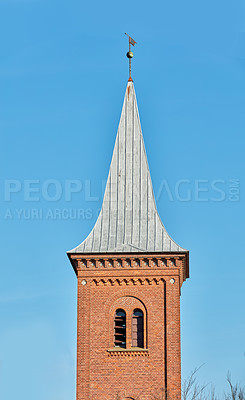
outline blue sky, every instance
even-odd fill
[[[63,400],[75,398],[76,320],[76,278],[65,252],[81,242],[92,229],[102,202],[103,186],[107,176],[128,76],[126,53],[128,44],[123,32],[129,32],[138,43],[134,48],[133,75],[144,137],[159,213],[168,231],[177,243],[190,250],[190,279],[183,284],[181,300],[182,338],[182,367],[183,379],[194,367],[204,364],[199,373],[200,381],[214,384],[219,392],[224,392],[226,372],[230,370],[235,381],[245,382],[244,259],[244,180],[245,35],[245,1],[195,0],[114,2],[110,1],[0,0],[0,29],[1,41],[0,64],[1,207],[0,354],[0,395],[5,399]]]

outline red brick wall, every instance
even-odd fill
[[[119,265],[116,261],[110,262],[108,254],[106,259],[86,260],[73,257],[73,265],[77,265],[78,283],[78,317],[77,340],[77,400],[116,400],[118,394],[121,400],[128,398],[140,400],[149,400],[154,396],[160,396],[161,390],[167,388],[169,399],[175,400],[180,399],[181,387],[180,333],[180,289],[182,277],[185,275],[186,257],[176,259],[172,256],[166,263],[161,263],[160,259],[154,263],[150,257],[145,265],[141,260],[140,264],[135,262],[134,256],[130,256]],[[135,308],[140,308],[144,314],[144,324],[145,350],[130,351],[131,343],[131,321],[132,313]],[[114,351],[114,315],[117,308],[125,309],[127,319],[127,350]]]

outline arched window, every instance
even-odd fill
[[[143,348],[144,346],[144,325],[143,312],[139,309],[135,309],[133,313],[132,320],[132,347],[138,347]]]
[[[114,321],[114,346],[117,347],[126,348],[126,314],[124,310],[120,309],[118,309],[115,314]]]

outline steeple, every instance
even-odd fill
[[[136,98],[133,82],[129,80],[127,86],[112,159],[106,186],[102,207],[96,223],[90,234],[83,242],[68,253],[128,253],[179,252],[187,252],[174,242],[167,232],[157,212],[150,173],[147,160],[140,122]]]

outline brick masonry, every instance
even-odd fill
[[[100,255],[69,254],[70,259],[78,278],[78,313],[77,336],[77,400],[113,400],[130,398],[136,400],[149,400],[155,397],[163,400],[162,391],[166,391],[170,400],[179,400],[181,396],[181,361],[180,338],[180,289],[183,282],[188,276],[188,252],[180,254],[142,254]],[[144,317],[144,348],[131,348],[131,326],[132,314],[135,308],[142,310]],[[126,313],[127,334],[126,339],[126,349],[114,348],[114,319],[115,311],[121,307]]]

